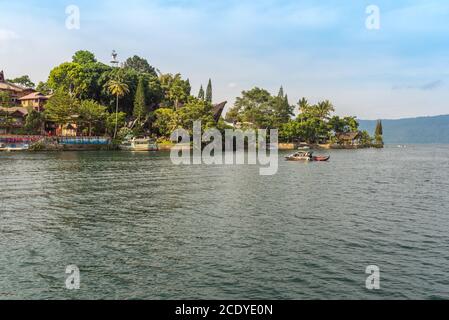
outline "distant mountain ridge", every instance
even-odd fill
[[[416,143],[449,143],[449,115],[442,115],[440,116],[422,117],[393,120],[382,120],[384,135],[384,139],[385,143],[411,144]],[[377,121],[375,120],[359,120],[361,130],[367,130],[370,134],[374,134]]]

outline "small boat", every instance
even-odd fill
[[[329,160],[330,158],[330,156],[313,156],[313,152],[300,152],[296,153],[287,157],[286,158],[287,161],[311,161],[324,162]]]
[[[324,162],[328,161],[330,158],[330,156],[314,156],[313,159],[313,161]]]
[[[159,149],[157,144],[155,140],[147,138],[132,138],[126,140],[121,144],[119,146],[120,150],[126,151],[141,152],[158,151]]]
[[[10,145],[6,145],[0,149],[3,150],[7,152],[12,152],[25,151],[29,149],[29,145],[27,144],[8,144]]]
[[[299,152],[292,155],[286,157],[286,160],[289,161],[313,161],[313,154],[310,152]]]
[[[305,144],[300,144],[300,146],[298,148],[299,151],[306,151],[311,150],[311,147],[309,145]]]

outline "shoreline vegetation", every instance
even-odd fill
[[[120,66],[109,66],[97,60],[94,54],[88,51],[77,51],[70,62],[65,62],[52,69],[46,82],[40,82],[37,86],[26,76],[10,80],[0,79],[0,110],[0,145],[33,137],[28,141],[30,151],[59,150],[114,150],[127,137],[148,137],[155,140],[162,150],[170,150],[174,145],[170,140],[170,134],[180,128],[192,132],[193,122],[201,120],[203,130],[215,128],[222,132],[227,129],[242,130],[279,129],[279,149],[284,150],[297,149],[301,144],[323,149],[339,149],[384,148],[382,124],[379,120],[373,137],[366,131],[360,131],[358,119],[354,116],[342,117],[335,115],[335,106],[327,100],[313,104],[303,97],[296,105],[292,105],[282,86],[276,96],[259,87],[242,92],[224,117],[225,101],[214,105],[212,79],[208,80],[206,90],[201,86],[197,95],[193,95],[189,78],[185,79],[179,74],[165,74],[149,64],[146,59],[136,56],[129,58]],[[16,88],[21,88],[29,95],[21,97]],[[116,56],[114,52],[113,63],[117,65]],[[31,91],[34,99],[28,99]]]

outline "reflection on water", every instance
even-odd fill
[[[449,146],[410,146],[406,148],[391,147],[384,150],[332,151],[330,163],[301,163],[280,161],[279,173],[275,176],[261,177],[258,166],[173,166],[167,153],[149,154],[86,152],[0,154],[1,183],[0,202],[0,299],[81,298],[208,299],[237,298],[263,299],[366,298],[449,298],[449,279],[446,274],[449,257],[449,223],[447,205],[449,190]],[[65,267],[74,263],[81,268],[81,291],[70,292],[65,289]],[[373,293],[365,289],[365,268],[373,263],[381,268],[381,290]]]

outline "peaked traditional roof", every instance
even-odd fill
[[[18,85],[6,82],[0,82],[0,90],[6,90],[18,92],[22,92],[28,89],[23,87],[22,87]]]
[[[221,117],[225,107],[227,103],[227,101],[214,105],[213,110],[214,118],[215,122],[218,122]]]
[[[357,139],[360,135],[361,134],[359,131],[357,132],[341,133],[336,135],[339,140],[353,140]]]
[[[5,113],[12,114],[16,113],[20,113],[23,116],[27,116],[28,114],[29,113],[27,108],[21,107],[14,107],[8,108],[0,107],[0,112]]]
[[[0,72],[0,90],[5,90],[17,92],[22,92],[26,90],[32,90],[12,83],[6,82],[3,70],[1,71]]]
[[[19,99],[20,100],[31,100],[40,99],[45,100],[49,99],[49,97],[39,92],[34,92],[32,93],[27,95]]]

